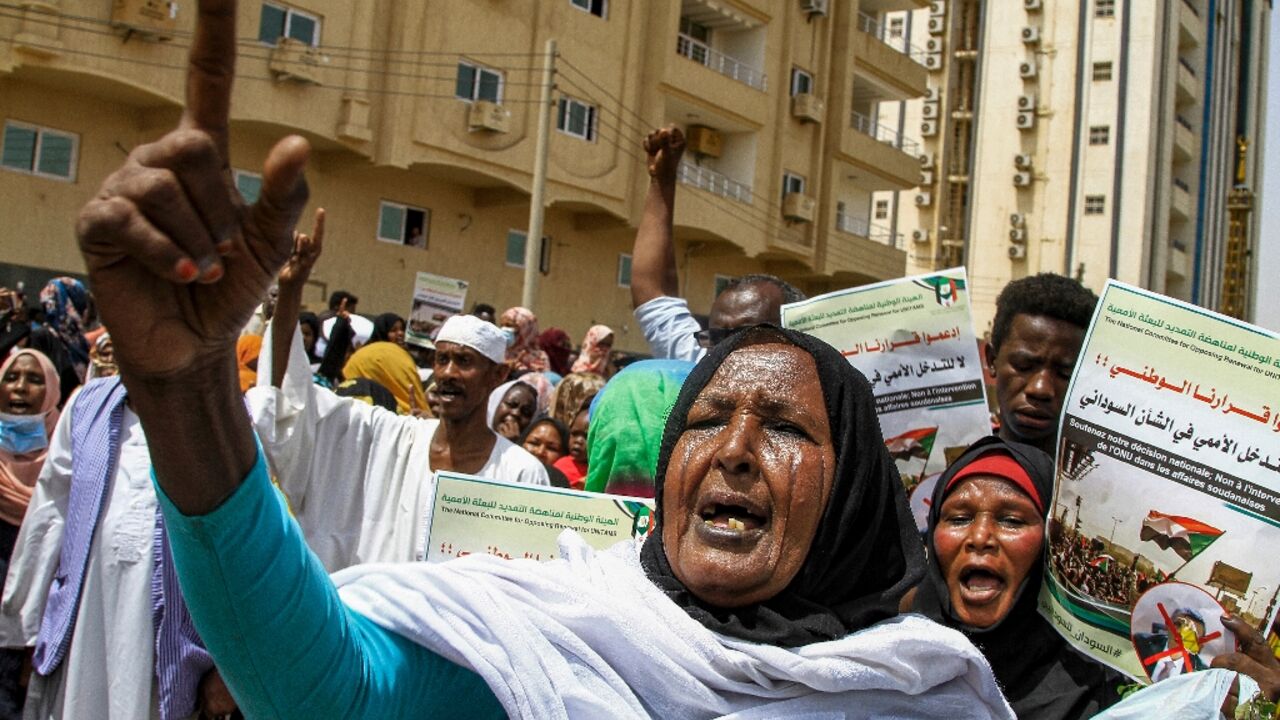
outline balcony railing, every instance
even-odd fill
[[[874,37],[889,48],[907,55],[913,60],[921,65],[925,63],[926,52],[922,49],[910,44],[905,32],[895,37],[885,30],[878,20],[872,16],[860,11],[858,15],[858,29],[863,32]]]
[[[920,155],[920,146],[916,141],[905,138],[895,130],[886,126],[876,123],[868,117],[854,110],[851,114],[851,126],[858,131],[913,156]]]
[[[837,230],[884,244],[898,249],[902,249],[903,237],[902,233],[895,233],[884,227],[871,223],[866,219],[852,216],[837,212],[836,217]]]
[[[749,205],[752,201],[752,192],[749,186],[731,179],[715,171],[688,163],[681,163],[680,167],[679,180],[683,183],[723,197],[731,199]]]
[[[689,36],[682,33],[677,37],[677,54],[701,64],[721,74],[761,91],[766,91],[766,77],[764,73],[736,59],[724,54]]]

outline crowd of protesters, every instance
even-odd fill
[[[1097,297],[1071,278],[1040,274],[1012,282],[1000,293],[985,360],[994,378],[998,429],[951,462],[936,484],[922,538],[883,441],[870,385],[835,349],[810,336],[781,328],[780,307],[805,295],[780,277],[739,277],[716,297],[704,328],[677,292],[672,220],[684,138],[670,126],[643,139],[650,181],[633,253],[632,301],[653,358],[632,362],[616,353],[611,328],[541,329],[532,309],[478,304],[421,338],[395,313],[364,315],[353,291],[337,291],[319,314],[303,311],[302,290],[324,246],[324,209],[304,228],[306,140],[286,137],[270,152],[259,202],[250,208],[224,183],[234,40],[234,4],[203,2],[192,53],[188,109],[178,130],[134,151],[82,212],[77,230],[94,292],[73,278],[53,278],[35,299],[0,289],[0,559],[7,560],[0,629],[0,716],[39,718],[334,717],[955,717],[1084,718],[1143,699],[1120,700],[1125,677],[1075,651],[1038,611],[1058,418]],[[644,539],[595,552],[571,531],[561,536],[560,559],[545,563],[478,556],[423,564],[424,524],[439,471],[655,499],[656,528]],[[1148,579],[1114,561],[1104,563],[1071,531],[1062,531],[1051,548],[1075,586],[1111,602],[1128,603]],[[1280,699],[1280,662],[1258,631],[1227,615],[1240,648],[1213,661],[1257,680],[1264,700]]]

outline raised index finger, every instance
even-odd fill
[[[199,0],[196,26],[189,58],[186,92],[186,106],[181,123],[181,127],[198,129],[207,132],[215,141],[224,165],[228,162],[228,125],[230,98],[233,82],[236,52],[236,0]]]

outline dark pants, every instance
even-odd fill
[[[0,648],[0,719],[6,720],[20,718],[25,698],[25,688],[20,686],[20,676],[25,650]],[[17,537],[19,528],[4,521],[0,521],[0,592],[1,592]]]

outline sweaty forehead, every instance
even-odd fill
[[[1038,354],[1051,352],[1075,354],[1083,343],[1084,329],[1068,322],[1042,315],[1018,314],[1013,318],[1005,345],[1009,347]]]
[[[780,288],[770,283],[750,283],[722,292],[714,301],[709,317],[709,325],[714,328],[733,329],[766,323],[777,325],[781,323],[780,310],[782,297]]]
[[[696,399],[694,403],[710,403],[716,405],[736,405],[747,399],[769,409],[796,403],[814,396],[821,402],[822,394],[815,362],[809,354],[794,345],[778,343],[749,345],[739,349],[728,356]]]

